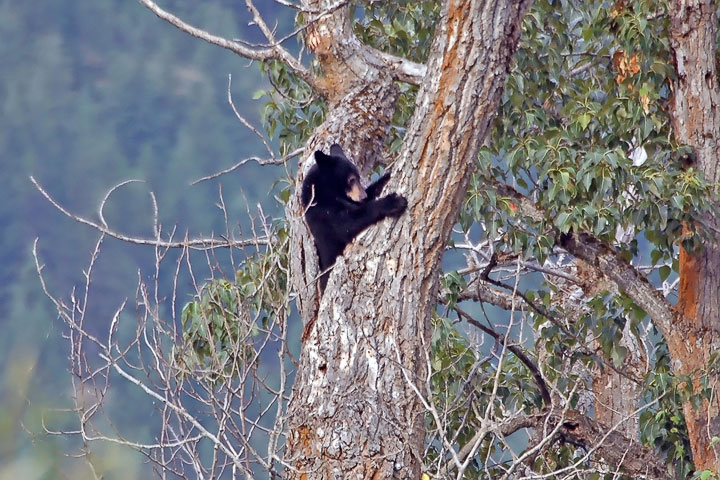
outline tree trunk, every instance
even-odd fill
[[[637,439],[639,434],[639,419],[636,413],[641,393],[641,380],[646,372],[646,356],[644,350],[630,329],[628,321],[622,333],[620,344],[626,348],[629,353],[621,366],[622,374],[612,369],[607,366],[601,369],[596,367],[593,373],[594,421],[614,429],[629,439]]]
[[[408,211],[399,220],[386,220],[359,236],[337,261],[318,308],[314,288],[308,288],[314,275],[311,264],[316,260],[295,203],[290,212],[297,219],[293,229],[293,282],[300,298],[302,316],[306,326],[300,363],[288,411],[289,429],[286,459],[292,468],[287,470],[286,478],[420,478],[423,454],[425,414],[420,396],[426,394],[429,321],[436,302],[441,261],[445,245],[460,206],[480,148],[494,117],[512,56],[520,34],[520,23],[530,1],[454,1],[444,3],[425,75],[417,99],[417,105],[387,191],[395,191],[408,198]],[[391,95],[354,97],[348,86],[356,77],[331,78],[344,72],[339,56],[361,62],[365,51],[345,28],[345,37],[332,36],[339,28],[320,23],[309,35],[318,37],[311,43],[326,54],[317,57],[335,70],[323,67],[327,83],[347,92],[335,106],[354,105],[360,112],[385,111]],[[363,121],[351,130],[337,127],[346,122],[331,105],[326,123],[319,129],[308,150],[306,160],[316,146],[337,142],[344,146],[362,145],[371,134]],[[351,70],[366,72],[360,80],[370,90],[390,83],[375,66],[357,65]],[[332,45],[337,41],[358,50],[354,53]],[[349,149],[356,157],[364,152]]]
[[[707,368],[711,354],[720,350],[720,249],[716,241],[699,252],[680,251],[680,281],[677,324],[667,340],[676,373],[692,376],[696,393],[700,388],[700,376],[709,375],[709,387],[713,389],[713,395],[696,409],[691,402],[685,402],[684,409],[695,464],[698,470],[709,469],[720,473],[720,445],[711,446],[712,437],[720,437],[720,399],[718,393],[720,376],[716,370],[708,373]],[[715,2],[710,0],[673,0],[670,7],[671,21],[671,43],[677,75],[672,106],[673,129],[677,141],[692,146],[696,155],[695,167],[703,172],[707,181],[716,184],[720,181],[719,143],[720,133],[720,97],[716,67],[717,18]],[[703,220],[718,233],[720,226],[718,219],[710,215]]]

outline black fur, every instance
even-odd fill
[[[302,185],[301,200],[306,212],[305,217],[316,244],[319,257],[320,270],[324,271],[333,265],[337,257],[342,254],[344,249],[357,235],[368,227],[387,217],[398,217],[406,210],[407,202],[405,198],[394,193],[378,198],[391,176],[388,172],[365,189],[361,185],[358,169],[346,156],[339,145],[333,144],[328,155],[319,150],[315,152],[316,164],[309,171]],[[329,271],[320,276],[321,291],[325,289]],[[356,199],[350,198],[351,193]]]

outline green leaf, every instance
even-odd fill
[[[567,171],[561,171],[560,174],[561,186],[562,184],[563,188],[567,189],[569,183],[570,177],[570,173]]]
[[[673,206],[674,207],[678,210],[683,210],[684,208],[684,198],[682,194],[679,193],[675,193],[671,198],[671,202]]]
[[[577,122],[579,123],[583,131],[584,130],[585,130],[591,121],[592,120],[592,116],[590,114],[586,113],[585,114],[581,114],[578,118]]]
[[[657,249],[653,249],[651,253],[651,259],[652,265],[656,265],[658,262],[663,256],[663,252]]]
[[[602,234],[607,224],[607,220],[603,217],[598,217],[593,232],[596,236]]]
[[[669,276],[671,272],[671,270],[670,266],[665,265],[659,268],[659,274],[661,281],[665,281]]]
[[[570,214],[566,212],[561,212],[555,219],[553,223],[562,233],[567,233],[569,230],[571,225],[569,223]]]
[[[647,117],[643,120],[641,133],[642,139],[643,140],[644,140],[648,138],[652,132],[655,126],[654,127],[654,122],[649,118]]]

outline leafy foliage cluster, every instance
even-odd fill
[[[473,220],[493,225],[507,225],[505,240],[513,250],[541,260],[550,253],[556,232],[586,231],[609,243],[619,243],[637,256],[639,234],[654,244],[659,253],[653,260],[670,259],[679,239],[691,251],[702,242],[701,232],[683,230],[683,225],[695,225],[708,206],[709,186],[687,162],[690,154],[686,147],[673,144],[667,111],[673,70],[666,62],[669,57],[666,20],[662,4],[640,2],[617,10],[606,10],[600,1],[576,11],[571,2],[537,2],[525,22],[524,35],[506,89],[493,139],[480,160],[480,180],[474,182],[469,196],[487,195],[489,201],[471,203],[465,213]],[[497,208],[497,201],[482,186],[493,183],[498,178],[534,200],[546,215],[544,219],[518,218],[514,209]],[[617,237],[618,229],[632,233],[627,241]],[[633,59],[633,68],[627,66],[627,58]]]
[[[228,375],[241,370],[243,364],[253,359],[252,337],[258,334],[249,318],[243,300],[236,285],[226,280],[215,280],[204,285],[198,299],[185,305],[182,312],[183,338],[184,348],[176,356],[191,372],[206,371],[211,376],[220,378],[218,372]]]
[[[316,127],[322,123],[325,117],[325,107],[323,99],[314,95],[311,88],[287,67],[284,63],[278,61],[260,62],[260,69],[267,77],[273,88],[266,90],[259,90],[252,98],[257,99],[268,97],[261,113],[261,120],[269,136],[279,142],[281,154],[286,154],[304,145]]]
[[[215,380],[235,377],[241,373],[248,362],[256,362],[258,352],[255,343],[268,337],[259,333],[275,327],[271,319],[288,314],[287,296],[288,278],[288,237],[285,223],[278,220],[273,227],[270,245],[246,256],[240,268],[236,271],[234,283],[224,279],[213,280],[205,284],[195,299],[184,306],[182,311],[183,341],[175,356],[191,372],[202,377],[207,376]]]
[[[427,58],[434,35],[435,26],[440,10],[440,3],[436,1],[421,1],[404,0],[396,2],[360,2],[356,8],[355,20],[353,27],[358,38],[366,44],[385,52],[406,58],[415,62],[424,63]]]

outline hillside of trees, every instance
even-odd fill
[[[152,231],[152,209],[149,192],[156,193],[161,221],[193,234],[212,232],[224,224],[221,212],[214,205],[218,198],[218,182],[189,183],[231,166],[241,159],[262,152],[262,146],[237,120],[228,102],[228,75],[232,75],[232,89],[235,105],[244,116],[257,122],[263,103],[250,97],[267,83],[258,66],[238,60],[235,55],[194,40],[154,17],[140,3],[117,0],[102,2],[63,2],[56,0],[39,4],[1,0],[0,5],[0,105],[0,160],[4,186],[0,191],[0,263],[0,315],[1,401],[4,407],[0,417],[0,478],[63,478],[86,478],[87,471],[81,463],[64,456],[72,452],[65,439],[43,435],[41,413],[56,421],[59,416],[46,409],[69,407],[71,390],[63,328],[52,305],[42,293],[31,254],[33,241],[37,237],[48,280],[53,287],[78,284],[95,240],[94,231],[79,227],[52,207],[31,184],[30,174],[65,207],[93,218],[107,189],[126,179],[139,179],[147,183],[127,185],[112,197],[105,208],[109,223],[120,230],[145,236]],[[116,241],[107,241],[107,255],[98,267],[104,273],[95,285],[92,310],[100,324],[133,290],[139,269],[152,265],[152,252],[131,248]],[[228,210],[240,227],[247,227],[247,207],[264,201],[269,214],[278,214],[273,187],[281,171],[249,165],[235,175],[226,175],[222,180]],[[238,35],[248,22],[245,11],[229,0],[204,4],[174,0],[165,3],[195,22],[229,36]],[[130,479],[140,455],[110,455],[103,459],[119,478]],[[125,416],[131,424],[141,425],[144,412],[129,410]]]

